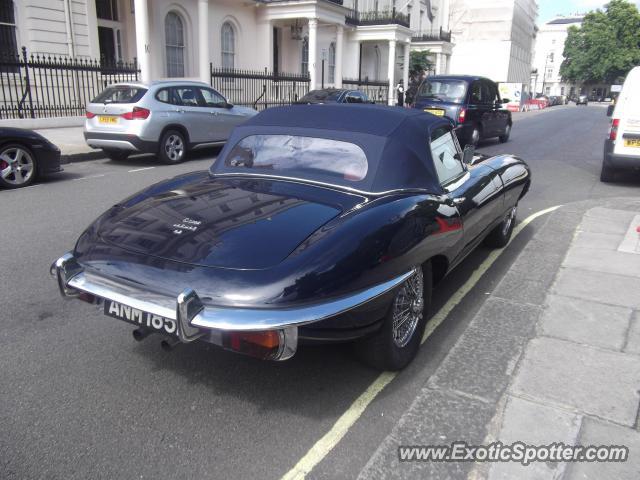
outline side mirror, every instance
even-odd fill
[[[225,108],[228,109],[230,109],[234,107],[235,106],[231,103],[227,101],[225,104]]]
[[[507,104],[505,103],[509,103],[512,101],[508,98],[502,98],[502,102],[500,103]]]
[[[466,145],[463,151],[462,160],[464,164],[468,165],[472,165],[474,156],[475,154],[475,147],[472,145]]]
[[[615,105],[610,105],[607,107],[607,111],[606,113],[607,117],[611,117],[613,114],[615,107]]]

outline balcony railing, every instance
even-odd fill
[[[428,30],[413,32],[412,37],[412,42],[436,41],[440,41],[451,42],[451,32],[441,29],[436,29]]]
[[[410,16],[407,14],[399,12],[395,8],[384,10],[358,11],[350,8],[346,16],[346,23],[352,25],[360,26],[369,25],[383,25],[394,24],[404,26],[408,28],[410,27]]]

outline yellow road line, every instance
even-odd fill
[[[313,445],[310,449],[291,470],[284,475],[281,480],[303,480],[308,473],[330,453],[333,448],[337,445],[362,414],[367,407],[388,384],[394,379],[398,372],[382,372],[370,385],[351,405],[340,417],[329,431]],[[446,318],[449,314],[473,288],[484,274],[494,263],[504,250],[504,249],[494,250],[471,275],[465,283],[429,321],[421,342],[423,344],[435,330]],[[526,226],[539,217],[557,210],[561,205],[542,210],[531,215],[516,226],[513,232],[510,243]]]

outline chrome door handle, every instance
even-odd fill
[[[447,203],[451,206],[457,206],[461,205],[466,201],[466,197],[456,197],[454,198],[448,198],[448,199]]]

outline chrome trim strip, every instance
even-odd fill
[[[401,284],[415,273],[415,268],[390,280],[348,296],[317,304],[283,309],[265,309],[220,307],[202,304],[196,293],[190,289],[185,290],[176,298],[147,291],[97,275],[82,268],[70,253],[57,260],[55,265],[62,296],[76,296],[80,291],[92,294],[99,298],[111,300],[144,311],[178,321],[181,337],[188,341],[201,333],[200,329],[206,329],[226,331],[259,331],[279,329],[285,329],[319,321],[345,312],[370,301],[388,292]]]
[[[371,196],[380,196],[397,193],[418,193],[428,195],[435,195],[424,189],[395,189],[378,192],[367,191],[341,185],[337,185],[313,180],[301,179],[283,176],[253,173],[249,174],[243,173],[217,173],[209,172],[214,177],[221,177],[225,178],[234,177],[249,178],[270,179],[305,184],[343,191],[360,195]]]
[[[191,150],[196,150],[204,148],[207,148],[215,146],[220,146],[225,144],[226,140],[224,141],[218,141],[212,142],[200,143],[191,148],[193,149]]]

